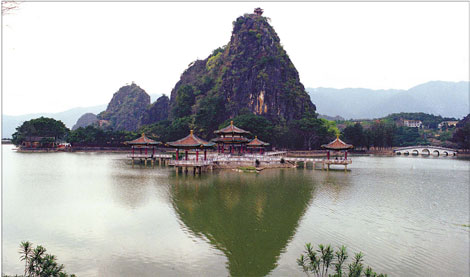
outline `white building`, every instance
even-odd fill
[[[415,127],[420,128],[422,125],[422,121],[418,120],[406,120],[406,118],[403,122],[404,126],[409,127]]]

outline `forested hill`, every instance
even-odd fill
[[[343,89],[325,88],[306,88],[313,102],[316,103],[318,113],[333,116],[338,115],[347,119],[355,119],[380,118],[392,113],[407,112],[421,112],[448,117],[462,118],[469,113],[469,82],[455,82],[431,81],[414,87],[407,90],[374,90],[362,88],[347,88]]]
[[[255,14],[246,14],[237,18],[233,23],[233,29],[230,41],[224,46],[215,50],[204,60],[197,60],[184,72],[172,91],[170,99],[170,119],[192,123],[196,132],[205,137],[211,134],[222,123],[226,120],[247,112],[262,116],[275,124],[282,124],[299,119],[306,113],[315,111],[315,106],[310,100],[309,96],[300,82],[298,73],[281,44],[278,36],[270,24],[268,18]]]

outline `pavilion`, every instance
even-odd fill
[[[198,162],[199,158],[199,149],[204,149],[204,160],[208,159],[207,158],[207,153],[206,149],[211,148],[214,144],[215,143],[204,141],[206,140],[201,139],[195,135],[194,136],[193,130],[190,130],[190,134],[187,136],[183,138],[173,142],[168,142],[167,144],[172,147],[177,149],[176,150],[176,160],[180,159],[179,158],[179,149],[184,149],[185,151],[185,160],[188,160],[188,150],[193,149],[197,150],[196,151],[196,162]]]
[[[139,155],[143,155],[148,156],[150,151],[149,150],[152,152],[151,157],[155,154],[156,146],[161,143],[146,137],[144,132],[140,137],[134,140],[123,142],[127,145],[131,145],[132,151],[132,156],[136,155],[135,154],[135,150],[139,150]]]
[[[255,136],[255,138],[249,142],[246,146],[248,150],[249,153],[253,153],[255,151],[259,151],[259,154],[263,154],[265,150],[265,147],[269,146],[271,144],[262,141],[257,138],[257,136]]]
[[[211,140],[217,144],[217,149],[218,153],[225,153],[225,150],[228,149],[230,154],[234,154],[237,150],[240,155],[246,151],[246,146],[249,141],[244,135],[252,134],[250,132],[237,127],[233,125],[233,121],[231,121],[230,125],[214,132],[218,137]]]
[[[339,140],[339,135],[337,135],[336,139],[333,141],[327,144],[321,145],[321,147],[326,149],[336,151],[340,151],[345,150],[344,159],[347,160],[347,150],[352,148],[355,146],[348,144],[347,144],[340,139]],[[327,154],[327,158],[329,161],[330,157],[330,153],[328,150]]]

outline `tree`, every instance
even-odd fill
[[[20,259],[26,261],[25,270],[25,277],[27,274],[31,277],[75,277],[75,274],[69,275],[64,271],[64,266],[57,263],[57,257],[51,254],[46,254],[47,250],[43,246],[39,245],[33,250],[32,245],[29,241],[25,241],[20,243]]]
[[[24,275],[26,276],[28,270],[28,266],[29,260],[31,256],[32,252],[32,244],[28,241],[22,241],[20,244],[20,249],[19,253],[21,254],[20,259],[21,261],[25,261],[25,270]]]
[[[345,276],[352,277],[360,277],[363,272],[366,277],[386,277],[386,274],[378,274],[371,269],[373,268],[367,267],[364,271],[363,258],[363,254],[360,252],[355,254],[352,262],[345,267],[344,262],[349,258],[345,246],[339,247],[335,254],[331,245],[325,246],[321,244],[318,246],[318,250],[314,250],[311,244],[308,242],[305,246],[305,251],[296,262],[308,276],[310,271],[315,277],[324,277],[328,276],[335,277],[341,277]],[[332,275],[328,273],[331,265],[334,265],[335,273]],[[344,272],[346,267],[348,272]]]
[[[307,113],[304,117],[299,120],[291,121],[290,127],[297,132],[303,137],[304,141],[304,148],[310,150],[314,147],[318,147],[323,142],[327,142],[339,132],[336,127],[334,122],[323,119],[318,119],[316,114],[312,113]]]
[[[358,122],[351,126],[347,126],[343,131],[342,138],[346,141],[352,144],[356,147],[360,147],[364,145],[364,131],[362,125]]]
[[[14,145],[19,145],[29,137],[50,137],[54,138],[54,141],[64,138],[70,131],[65,125],[62,121],[54,120],[56,119],[50,118],[41,117],[39,118],[30,120],[25,122],[20,126],[15,129],[17,130],[12,136],[12,141]]]
[[[457,128],[453,136],[452,141],[458,144],[460,148],[466,149],[470,149],[470,122],[466,122],[461,128]]]

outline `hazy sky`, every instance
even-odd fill
[[[361,87],[377,89],[397,88],[404,89],[432,80],[460,81],[469,79],[469,3],[390,3],[323,3],[167,3],[149,2],[131,3],[127,2],[95,3],[91,2],[55,3],[51,2],[33,3],[21,3],[20,9],[3,17],[3,114],[13,115],[37,112],[57,112],[80,106],[84,107],[108,103],[114,94],[121,86],[134,81],[150,94],[169,94],[182,73],[193,60],[205,58],[216,48],[229,43],[233,22],[238,16],[252,12],[255,7],[261,6],[278,34],[285,49],[299,72],[301,81],[305,87]]]

